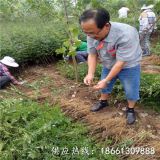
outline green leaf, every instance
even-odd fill
[[[77,28],[73,28],[72,32],[75,37],[78,36],[79,32],[79,29]]]
[[[65,47],[61,47],[63,48],[56,49],[56,53],[59,54],[64,54],[66,52],[66,48]]]
[[[39,154],[35,151],[30,151],[28,157],[32,159],[38,158],[39,156]]]
[[[76,48],[78,48],[74,46],[70,46],[69,51],[72,51],[70,52],[75,51],[76,51]]]
[[[0,142],[0,153],[2,151],[4,144],[5,143]]]
[[[81,40],[77,40],[75,43],[76,48],[77,47],[81,44]]]
[[[69,54],[67,55],[71,56],[75,56],[76,55],[76,51],[71,51],[67,53]]]
[[[70,44],[70,42],[68,41],[66,41],[62,44],[66,47],[69,48]]]

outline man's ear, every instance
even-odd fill
[[[107,28],[111,27],[110,26],[110,23],[106,23],[105,26]]]

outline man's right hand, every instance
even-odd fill
[[[91,85],[91,84],[93,81],[94,75],[90,74],[86,75],[86,77],[84,79],[84,83],[87,85]]]
[[[26,81],[15,81],[14,84],[17,85],[22,85],[28,82]]]

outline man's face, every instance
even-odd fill
[[[81,22],[81,27],[84,33],[88,35],[90,37],[97,40],[101,40],[105,38],[108,33],[110,28],[110,24],[108,23],[101,29],[97,28],[97,26],[94,20],[90,19],[92,20],[89,20],[85,22]]]

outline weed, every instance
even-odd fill
[[[115,159],[115,156],[107,155],[102,155],[99,151],[99,149],[91,139],[91,138],[87,136],[88,130],[81,124],[72,122],[71,119],[67,118],[62,114],[58,105],[53,107],[49,106],[45,103],[42,107],[37,103],[30,100],[25,100],[7,99],[0,102],[0,120],[1,124],[0,131],[1,144],[0,142],[1,159],[6,160],[10,160],[14,159],[21,160],[33,159],[38,160],[47,159],[75,159],[79,160],[92,159]]]

